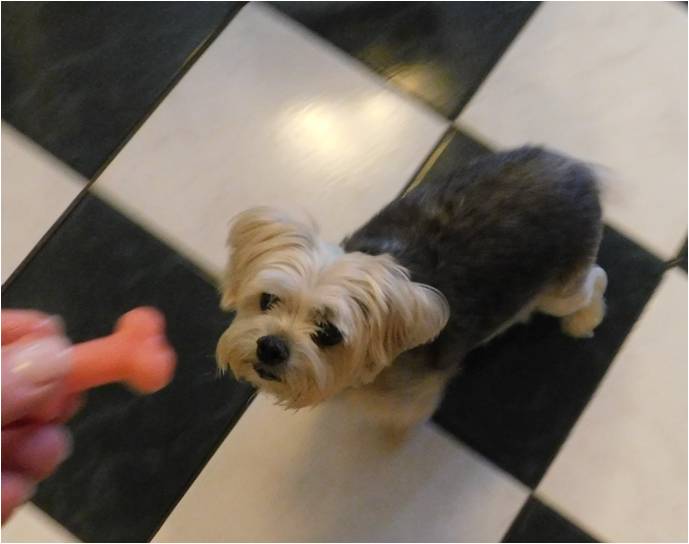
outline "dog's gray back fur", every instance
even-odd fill
[[[450,303],[451,316],[447,326],[435,342],[418,349],[425,366],[442,369],[459,361],[462,355],[489,337],[512,318],[548,286],[564,283],[578,271],[595,261],[601,234],[601,210],[596,179],[590,169],[583,164],[540,148],[524,147],[512,151],[487,155],[468,164],[443,181],[422,184],[386,207],[343,243],[345,250],[374,254],[389,253],[410,270],[413,280],[433,286],[442,292]]]

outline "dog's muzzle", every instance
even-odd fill
[[[276,335],[268,335],[259,338],[257,341],[257,347],[256,352],[258,363],[254,365],[255,372],[263,379],[271,381],[280,381],[276,371],[289,357],[289,349],[286,340]]]

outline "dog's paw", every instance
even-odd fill
[[[572,314],[561,319],[561,327],[564,333],[575,338],[590,338],[594,336],[594,331],[601,323],[605,315],[605,303],[603,299],[599,299],[594,301],[586,307]]]
[[[408,427],[386,426],[382,428],[382,438],[383,444],[386,449],[395,450],[401,448],[404,444],[408,442],[413,432],[413,428]]]

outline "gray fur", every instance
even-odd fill
[[[451,316],[446,328],[433,343],[416,349],[403,358],[420,371],[434,369],[445,371],[458,364],[465,353],[488,338],[547,288],[563,284],[595,261],[602,231],[598,184],[591,170],[581,163],[540,148],[524,147],[512,151],[488,155],[469,163],[446,179],[424,183],[390,204],[342,243],[345,250],[374,254],[389,253],[410,270],[413,280],[433,286],[442,292],[450,304]]]

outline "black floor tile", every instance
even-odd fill
[[[540,315],[535,316],[529,325],[517,325],[487,345],[472,352],[466,359],[464,372],[451,383],[443,403],[434,418],[436,422],[529,486],[535,487],[579,416],[660,280],[665,266],[663,262],[614,230],[606,227],[598,262],[608,272],[609,284],[607,294],[608,314],[592,339],[574,340],[562,334],[557,319]],[[430,182],[446,175],[454,165],[486,150],[460,134],[453,138],[427,174],[424,182]]]
[[[558,542],[597,542],[592,537],[556,512],[532,496],[527,502],[522,509],[504,538],[502,542]]]
[[[536,8],[539,2],[273,2],[279,9],[365,63],[388,79],[429,103],[440,112],[454,119],[476,90]]]
[[[443,179],[450,175],[464,163],[483,155],[491,152],[490,148],[450,126],[433,151],[426,159],[410,182],[401,190],[398,197],[402,196],[425,180],[432,179]]]
[[[679,267],[687,273],[687,239],[686,237],[682,247],[673,263],[674,264]]]
[[[110,333],[117,318],[135,305],[155,305],[167,316],[169,337],[178,354],[178,370],[172,385],[152,396],[138,397],[120,386],[107,386],[91,391],[87,405],[70,424],[75,438],[75,452],[58,472],[40,486],[34,502],[80,538],[87,541],[148,541],[249,403],[251,390],[227,377],[218,379],[214,359],[215,343],[230,319],[219,311],[217,292],[189,263],[95,197],[87,196],[28,265],[3,292],[3,307],[35,308],[64,316],[70,338],[77,342]]]
[[[486,154],[491,153],[491,149],[482,143],[460,131],[451,128],[441,143],[438,147],[444,146],[441,153],[432,155],[432,162],[429,167],[425,176],[425,181],[429,181],[445,178],[451,175],[460,167],[464,165],[469,161]]]
[[[2,2],[2,117],[86,177],[92,177],[140,121],[152,110],[158,99],[190,62],[196,53],[238,8],[241,3],[230,2]]]

